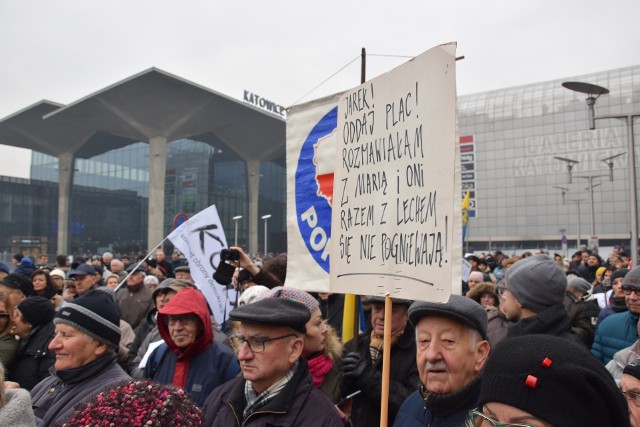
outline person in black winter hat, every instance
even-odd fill
[[[515,423],[519,425],[569,427],[597,426],[602,427],[625,427],[630,425],[626,401],[612,377],[598,361],[584,349],[564,339],[547,335],[531,335],[504,340],[493,349],[484,369],[478,408],[470,413],[473,426]]]
[[[48,347],[56,356],[53,374],[36,385],[31,392],[34,411],[38,425],[55,425],[70,416],[77,404],[89,399],[109,385],[131,379],[118,365],[116,352],[118,348],[121,335],[117,308],[111,296],[104,292],[94,290],[86,293],[61,307],[54,318],[55,334]]]
[[[9,366],[8,380],[19,383],[22,388],[30,390],[43,379],[49,376],[49,370],[55,361],[54,353],[48,350],[48,345],[54,333],[54,328],[52,322],[55,312],[53,305],[50,300],[42,297],[35,296],[24,299],[14,309],[12,319],[12,333],[20,338],[20,342],[14,358]]]
[[[30,278],[24,276],[16,273],[12,273],[0,280],[0,292],[7,294],[13,306],[17,306],[19,302],[28,297],[34,295],[34,289]]]

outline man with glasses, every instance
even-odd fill
[[[416,358],[421,384],[420,389],[409,396],[402,405],[396,417],[394,426],[462,426],[469,410],[475,408],[480,390],[481,371],[489,354],[490,346],[487,340],[487,315],[482,306],[472,299],[457,295],[451,295],[447,303],[424,302],[418,301],[412,304],[408,311],[410,320],[416,330],[417,354]]]
[[[299,426],[311,427],[316,426],[343,426],[337,411],[329,399],[315,386],[306,361],[301,358],[304,343],[303,338],[310,315],[309,309],[303,304],[283,298],[267,298],[232,310],[229,316],[231,320],[241,322],[235,337],[242,375],[218,388],[208,397],[203,410],[205,414],[204,427],[220,427],[266,425]]]
[[[622,377],[620,381],[620,387],[627,400],[631,426],[634,427],[640,427],[640,359],[637,359],[624,368]]]
[[[636,267],[625,274],[622,284],[622,290],[625,296],[625,304],[629,310],[609,315],[597,326],[594,342],[591,349],[592,354],[604,364],[608,364],[617,352],[632,345],[638,338],[637,328],[638,320],[640,313],[640,267]]]
[[[214,334],[209,315],[208,306],[203,294],[199,290],[188,287],[179,290],[175,296],[158,311],[157,323],[160,334],[164,342],[149,355],[145,370],[145,377],[161,384],[172,384],[185,390],[193,401],[201,406],[209,394],[217,387],[235,377],[240,370],[233,351],[229,347],[214,341]]]

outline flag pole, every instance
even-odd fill
[[[345,343],[358,336],[360,327],[359,322],[360,315],[359,311],[360,305],[358,299],[358,295],[346,294],[344,301],[343,317],[342,338],[342,342]],[[366,82],[366,49],[363,47],[361,51],[361,84]]]
[[[168,239],[168,234],[162,241],[152,248],[150,252],[139,262],[137,264],[118,285],[114,291],[115,292],[116,292],[125,284],[127,280],[138,268],[149,256],[153,253]]]

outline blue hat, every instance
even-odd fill
[[[92,276],[96,274],[96,270],[92,266],[85,263],[83,263],[79,265],[67,275],[71,278],[72,278],[76,276],[81,276],[92,275]]]

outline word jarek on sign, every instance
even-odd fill
[[[345,93],[339,100],[332,220],[331,287],[334,292],[383,295],[388,292],[395,297],[446,302],[451,291],[453,267],[460,264],[453,250],[454,209],[459,209],[459,200],[455,185],[456,134],[455,129],[455,44],[448,44],[434,48],[390,72]]]
[[[281,117],[285,117],[286,108],[272,101],[266,99],[249,91],[244,90],[244,94],[243,101],[261,109],[277,115]]]

